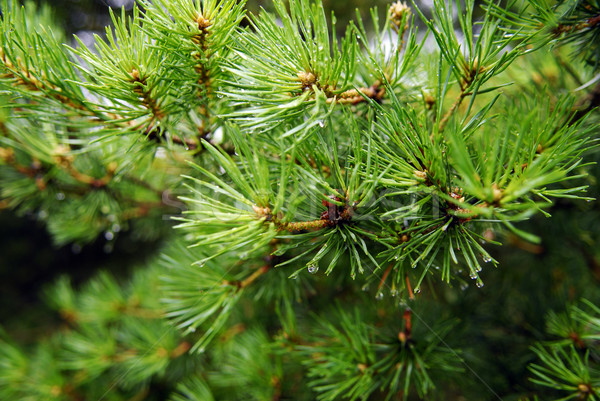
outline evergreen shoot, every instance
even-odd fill
[[[162,244],[124,281],[104,271],[80,287],[65,277],[48,286],[44,296],[63,323],[26,344],[6,326],[0,334],[0,398],[8,400],[406,400],[421,399],[600,400],[600,308],[597,228],[554,247],[539,225],[564,226],[559,211],[569,207],[574,218],[598,222],[596,158],[599,121],[600,3],[596,0],[482,2],[433,0],[431,8],[399,1],[362,19],[360,13],[341,31],[321,0],[273,0],[270,11],[246,12],[245,0],[138,0],[132,10],[111,10],[111,25],[92,42],[66,39],[48,7],[11,0],[0,0],[0,208],[43,221],[56,246],[106,241],[108,249],[125,234]],[[553,300],[526,298],[514,275],[541,262],[514,261],[518,247],[537,255],[544,249],[563,250],[582,247],[589,270],[553,260],[535,274],[532,287]],[[478,354],[477,338],[498,330],[495,338],[506,350]],[[477,305],[498,318],[496,328],[485,331]],[[557,272],[549,284],[543,268]]]

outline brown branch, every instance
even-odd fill
[[[165,117],[165,113],[161,109],[156,99],[151,96],[151,91],[145,89],[147,82],[146,77],[141,77],[139,72],[137,69],[133,69],[130,74],[133,82],[135,84],[134,91],[141,99],[144,105],[152,114],[152,118],[147,129],[147,138],[152,139],[159,139],[158,132],[153,125],[154,121],[156,120],[160,122]],[[188,149],[194,150],[198,148],[199,146],[198,142],[190,139],[182,138],[173,134],[169,136],[171,141],[176,144],[182,145]],[[209,134],[203,129],[203,137]]]
[[[168,136],[171,142],[175,144],[181,145],[190,150],[195,150],[200,147],[197,140],[182,138],[178,136],[173,134],[169,134]],[[159,136],[159,131],[153,127],[149,127],[151,128],[147,131],[146,138],[149,140],[153,140],[160,143],[163,137]]]
[[[385,282],[393,266],[392,264],[388,266],[381,279],[377,289],[378,291],[381,289]]]
[[[404,325],[404,329],[403,330],[399,332],[398,337],[402,344],[404,344],[411,339],[412,331],[412,312],[410,308],[406,308],[403,314]]]
[[[348,90],[332,97],[327,98],[326,102],[329,104],[336,102],[340,104],[347,104],[354,105],[366,101],[366,98],[369,98],[379,102],[382,100],[385,94],[385,87],[383,87],[380,81],[376,81],[374,84],[369,87],[365,88],[361,88],[358,90],[354,89]]]
[[[405,277],[406,284],[408,291],[410,300],[414,300],[415,298],[409,278],[408,273]]]
[[[111,163],[106,167],[107,171],[106,175],[100,178],[96,178],[82,173],[75,169],[72,163],[74,160],[72,156],[67,154],[68,150],[66,148],[59,148],[54,157],[56,162],[56,166],[66,172],[78,182],[97,189],[106,187],[113,178],[116,168],[116,164]],[[26,166],[19,164],[14,156],[14,152],[12,148],[0,148],[0,160],[14,168],[18,172],[36,180],[36,184],[41,192],[46,189],[47,183],[43,175],[48,171],[41,163],[34,161],[31,166]],[[152,209],[169,207],[171,206],[163,202],[162,197],[163,192],[153,188],[148,184],[134,177],[126,176],[126,178],[153,191],[157,195],[161,198],[161,201],[154,202],[142,201],[135,199],[130,199],[121,197],[121,200],[135,204],[135,208],[124,211],[120,217],[126,220],[133,218],[146,216]],[[83,188],[67,188],[57,185],[58,188],[73,194],[84,195],[88,192]],[[8,205],[8,201],[3,200],[1,206]]]
[[[61,94],[62,89],[54,84],[45,81],[46,77],[44,73],[41,74],[42,81],[38,78],[39,74],[25,66],[19,56],[16,60],[18,67],[14,65],[8,57],[4,53],[3,49],[0,47],[0,61],[7,71],[6,73],[0,74],[0,78],[4,78],[13,79],[16,86],[23,86],[28,90],[34,92],[42,92],[51,98],[59,101],[69,107],[80,111],[84,111],[89,114],[90,111],[82,101],[76,103],[71,99]]]
[[[354,205],[347,205],[341,206],[336,203],[323,200],[323,205],[328,209],[321,214],[321,218],[317,220],[294,222],[282,222],[279,216],[274,215],[269,207],[252,206],[259,219],[264,219],[265,221],[274,223],[278,231],[282,231],[299,232],[304,231],[317,230],[328,227],[333,227],[350,223],[354,212]],[[339,203],[340,199],[332,195],[328,197],[332,200]]]
[[[254,281],[270,270],[270,266],[266,265],[258,269],[245,279],[243,281],[239,282],[238,287],[241,288],[245,288],[252,284]]]
[[[478,60],[474,60],[470,66],[466,63],[463,63],[463,72],[460,83],[460,93],[451,107],[443,116],[438,127],[439,132],[443,131],[449,119],[461,104],[465,97],[472,95],[474,93],[468,91],[469,88],[477,78],[478,74],[486,72],[486,66],[479,66]],[[431,137],[433,141],[433,132]]]
[[[268,207],[261,208],[263,207],[254,206],[253,208],[259,219],[265,219],[265,221],[274,223],[278,231],[286,231],[295,232],[317,230],[329,226],[330,222],[326,220],[322,219],[310,221],[290,222],[282,222],[278,216],[273,215],[271,209]]]
[[[443,131],[448,121],[461,104],[463,100],[468,94],[462,89],[459,95],[449,110],[445,113],[440,122],[438,127],[438,131],[441,132]],[[432,136],[433,138],[433,134],[432,132]]]
[[[222,283],[223,285],[236,287],[236,292],[249,286],[260,277],[266,273],[271,269],[271,265],[265,265],[255,270],[252,274],[251,274],[243,280],[239,281],[234,281],[224,280]]]
[[[170,356],[171,359],[175,359],[183,355],[188,352],[191,347],[190,343],[186,341],[183,341],[175,348],[171,351]]]
[[[170,135],[170,138],[173,143],[181,145],[191,150],[195,150],[199,148],[199,144],[195,141],[191,139],[183,138],[178,137],[180,136],[174,135]],[[204,136],[205,136],[209,133],[207,132],[206,131]]]
[[[319,219],[321,220],[308,221],[298,222],[290,222],[283,224],[278,227],[279,230],[284,231],[298,232],[305,231],[317,230],[323,228],[331,226],[328,221]]]
[[[131,81],[134,85],[133,91],[141,98],[144,105],[152,114],[152,123],[155,119],[159,121],[165,117],[164,112],[160,108],[156,99],[151,96],[151,91],[146,89],[145,88],[147,84],[147,78],[143,76],[142,77],[137,69],[133,69],[130,73]]]
[[[121,116],[111,113],[103,113],[89,107],[82,101],[75,101],[61,94],[62,90],[61,88],[51,83],[37,78],[37,74],[32,70],[25,67],[19,57],[17,57],[18,68],[12,63],[0,47],[0,62],[5,68],[7,72],[0,74],[0,78],[7,78],[15,80],[14,85],[22,86],[32,92],[38,92],[43,93],[52,99],[57,100],[63,104],[68,108],[76,110],[86,117],[91,117],[105,123],[119,127],[127,127],[140,128],[132,121],[126,120]],[[149,92],[142,89],[146,82],[145,78],[140,76],[138,71],[134,69],[130,74],[133,82],[138,83],[134,91],[141,97],[143,102],[147,109],[151,111],[153,118],[159,120],[164,118],[164,113],[160,108],[157,101],[151,97]],[[182,145],[193,150],[198,148],[198,142],[172,135],[171,139],[173,143]],[[8,131],[4,123],[0,122],[0,132],[8,136]],[[208,134],[203,127],[203,137]],[[45,78],[44,73],[41,77]],[[152,130],[151,126],[148,131]]]
[[[582,22],[575,24],[559,24],[551,31],[555,36],[559,36],[562,34],[576,32],[585,29],[594,27],[600,23],[600,14],[590,18],[584,22]]]
[[[199,133],[198,138],[205,138],[208,134],[207,127],[209,118],[208,107],[208,99],[211,94],[211,78],[209,69],[207,66],[211,56],[208,47],[209,28],[213,25],[213,21],[205,18],[202,14],[198,14],[195,21],[198,27],[198,33],[192,37],[192,42],[198,46],[199,50],[191,55],[197,60],[194,68],[198,76],[199,92],[199,97],[203,100],[199,110],[202,120],[202,124],[198,129]]]
[[[54,150],[53,159],[58,167],[71,175],[77,181],[95,188],[101,188],[107,186],[112,179],[117,168],[116,162],[111,162],[105,167],[106,171],[105,176],[98,178],[79,172],[74,165],[74,156],[69,154],[70,148],[64,145],[58,145]]]

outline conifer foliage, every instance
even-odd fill
[[[74,288],[66,277],[47,289],[46,298],[64,321],[64,327],[30,347],[21,345],[4,332],[0,341],[0,398],[18,400],[213,400],[368,400],[480,398],[599,399],[600,308],[586,299],[548,315],[548,335],[536,334],[535,341],[554,337],[554,343],[530,342],[517,364],[530,373],[516,385],[496,385],[476,368],[481,362],[460,336],[471,327],[470,316],[456,313],[456,300],[468,286],[479,292],[488,270],[520,268],[499,263],[503,242],[519,242],[534,250],[541,239],[523,228],[523,222],[537,215],[549,216],[553,205],[593,199],[586,194],[598,129],[596,113],[600,7],[596,0],[489,3],[480,8],[471,0],[452,2],[434,0],[431,9],[397,2],[364,21],[358,15],[337,38],[336,17],[327,13],[320,0],[273,0],[273,12],[246,14],[244,0],[139,0],[131,12],[112,11],[112,25],[90,45],[78,38],[69,46],[47,8],[1,0],[0,46],[0,207],[35,215],[45,223],[56,244],[86,244],[102,236],[113,242],[125,230],[144,238],[162,238],[163,248],[124,285],[104,272],[81,288]],[[488,295],[502,290],[491,281]],[[550,70],[555,79],[542,82]]]

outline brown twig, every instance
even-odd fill
[[[351,221],[353,210],[352,206],[340,206],[332,202],[324,201],[323,204],[328,209],[321,214],[321,218],[316,220],[293,222],[282,222],[279,216],[274,215],[269,207],[264,207],[254,206],[253,208],[258,218],[275,224],[277,230],[282,231],[298,232],[305,231],[317,230],[328,227],[333,227],[337,225],[346,224]],[[332,200],[340,200],[332,196]]]
[[[180,137],[172,134],[170,138],[173,143],[181,145],[188,149],[193,150],[199,149],[199,145],[197,141],[191,139],[183,138]],[[208,134],[207,132],[202,136],[206,136]]]
[[[208,48],[209,27],[213,24],[212,20],[205,18],[202,14],[198,14],[195,21],[198,27],[198,33],[192,37],[192,41],[198,46],[199,51],[193,53],[193,57],[197,60],[194,68],[198,76],[199,92],[199,97],[203,100],[199,110],[202,117],[202,125],[198,127],[198,138],[205,138],[208,134],[208,122],[209,118],[208,107],[208,99],[211,93],[211,80],[210,71],[207,65],[210,59],[211,55]]]
[[[282,224],[278,227],[279,230],[284,231],[296,232],[316,230],[330,226],[329,222],[325,220],[320,219],[318,220],[310,221],[294,222],[290,222]]]
[[[383,286],[393,266],[392,264],[388,266],[381,279],[377,289],[379,292]]]
[[[414,293],[410,282],[408,274],[405,277],[406,285],[408,290],[409,296],[410,299],[413,300],[415,299]]]
[[[245,279],[239,283],[239,288],[245,288],[252,284],[254,281],[270,270],[270,266],[266,265],[264,265],[258,269]]]
[[[86,107],[84,103],[80,101],[76,103],[71,99],[61,94],[62,90],[61,88],[47,81],[44,73],[41,74],[41,79],[38,78],[40,75],[23,64],[20,57],[15,58],[18,65],[16,67],[5,54],[2,48],[0,48],[0,61],[7,71],[6,73],[0,75],[1,77],[13,79],[15,85],[23,86],[28,90],[34,92],[41,92],[73,109],[86,112],[86,114],[90,114],[90,110]]]
[[[183,355],[189,351],[191,347],[190,343],[186,341],[183,341],[175,348],[171,351],[170,356],[171,359],[175,359]]]
[[[7,72],[0,74],[0,77],[8,78],[14,80],[14,85],[23,86],[29,91],[42,93],[52,99],[57,100],[67,107],[80,113],[84,116],[112,125],[119,127],[136,128],[141,128],[133,122],[113,113],[104,113],[100,111],[89,107],[84,101],[78,100],[74,100],[62,94],[61,88],[44,79],[45,75],[42,72],[42,79],[38,78],[38,74],[34,71],[24,66],[21,60],[17,56],[17,62],[20,67],[15,66],[0,48],[0,62],[4,67]],[[156,100],[151,97],[149,92],[142,89],[145,82],[145,77],[140,77],[139,72],[135,69],[130,73],[133,82],[140,84],[134,90],[140,95],[146,108],[151,111],[154,119],[151,120],[164,118],[164,112],[162,112]],[[172,135],[171,139],[173,143],[182,145],[189,149],[193,150],[198,148],[198,143],[191,140]],[[0,132],[8,136],[8,131],[4,123],[0,122]],[[203,138],[208,134],[204,127],[203,129]],[[152,126],[149,126],[148,132],[152,130]]]
[[[461,104],[464,99],[467,95],[462,89],[460,93],[461,94],[459,94],[449,110],[445,113],[440,122],[438,127],[438,131],[441,132],[443,131],[448,121]]]
[[[595,16],[590,18],[585,21],[586,22],[582,22],[575,24],[558,24],[552,31],[555,36],[559,36],[562,34],[576,32],[585,29],[594,27],[600,23],[600,15]]]
[[[404,344],[411,339],[412,331],[412,312],[410,308],[406,308],[404,312],[403,311],[404,328],[403,330],[399,332],[398,337],[402,344]]]
[[[138,69],[133,69],[130,73],[131,81],[134,85],[133,91],[141,98],[144,105],[152,114],[152,119],[150,123],[151,124],[156,120],[161,121],[165,116],[164,112],[160,108],[156,99],[151,96],[151,91],[146,89],[145,88],[147,84],[147,78],[144,76],[140,76]]]
[[[347,104],[354,105],[366,101],[366,98],[369,98],[379,102],[382,100],[385,94],[385,87],[383,87],[380,81],[376,81],[374,84],[369,87],[365,88],[355,89],[348,90],[337,95],[332,97],[327,98],[326,102],[329,104],[336,102],[340,104]]]
[[[70,150],[68,146],[60,145],[54,149],[53,158],[57,166],[72,176],[77,181],[95,188],[101,188],[107,186],[113,178],[117,168],[117,164],[114,162],[109,163],[106,167],[106,174],[102,177],[98,178],[79,172],[74,165],[74,155],[69,154]]]

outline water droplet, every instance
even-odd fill
[[[478,278],[478,275],[475,273],[473,273],[469,275],[470,279],[474,280]]]
[[[488,263],[492,260],[491,256],[487,255],[482,255],[483,257],[483,261],[484,263]]]
[[[56,193],[56,199],[60,201],[64,200],[65,198],[65,194],[61,192],[57,192],[59,193]]]
[[[109,231],[106,231],[104,234],[105,239],[109,241],[113,240],[114,239],[114,235],[113,232]]]
[[[307,266],[307,269],[309,273],[313,274],[317,273],[319,268],[318,265],[314,264],[311,264]]]
[[[239,254],[239,259],[246,259],[248,258],[248,254],[247,252],[243,252]]]
[[[370,288],[368,287],[370,287],[368,283],[366,284],[364,284],[361,288],[362,291],[364,292],[368,292]]]
[[[113,245],[110,243],[108,243],[104,245],[103,250],[104,252],[108,254],[108,253],[112,253],[113,249]]]
[[[399,295],[399,291],[395,289],[393,289],[390,291],[390,295],[393,297],[395,297]]]
[[[194,333],[196,330],[196,328],[194,327],[189,327],[188,331],[192,333]]]
[[[421,290],[418,286],[417,288],[415,288],[413,292],[416,294],[418,294],[422,291]]]
[[[40,210],[38,214],[38,218],[42,220],[46,219],[48,217],[48,213],[44,210]]]
[[[466,283],[461,283],[460,288],[463,292],[464,291],[469,287],[468,283],[464,282]]]
[[[480,280],[479,279],[476,283],[476,284],[478,288],[482,288],[484,285],[484,283]]]
[[[322,128],[323,128],[325,124],[323,120],[319,120],[318,123],[318,125]]]
[[[378,300],[382,300],[384,297],[384,295],[382,291],[379,291],[376,295],[376,299]]]
[[[81,245],[74,243],[73,245],[72,243],[71,249],[72,253],[77,254],[79,254],[80,253],[82,249]]]
[[[204,353],[205,352],[205,348],[203,347],[198,349],[198,353]]]
[[[113,232],[118,233],[116,232],[120,232],[121,228],[121,227],[118,223],[114,223],[116,224],[113,224],[112,228],[111,228]]]
[[[222,143],[224,138],[224,133],[223,128],[219,126],[214,131],[212,135],[212,140],[211,142],[218,144]]]

